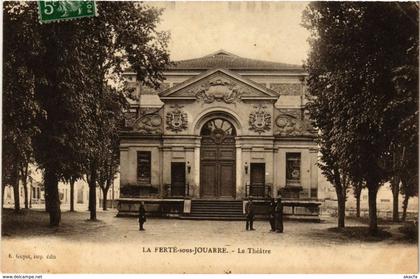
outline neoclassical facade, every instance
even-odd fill
[[[182,215],[192,212],[190,203],[198,200],[223,201],[241,201],[248,197],[263,200],[280,195],[297,205],[316,203],[318,188],[317,146],[314,140],[315,132],[309,121],[305,106],[305,73],[302,66],[244,58],[222,50],[203,57],[175,62],[174,66],[165,72],[165,80],[158,92],[144,87],[136,82],[134,73],[126,73],[127,79],[135,89],[132,95],[131,107],[126,116],[125,128],[121,133],[120,153],[121,167],[120,211],[131,211],[131,204],[143,199],[162,212],[162,203],[183,202],[172,211]],[[298,210],[314,212],[304,206]],[[290,209],[296,214],[297,207]]]

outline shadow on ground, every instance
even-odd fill
[[[316,238],[320,240],[323,239],[330,241],[341,242],[339,243],[348,242],[377,242],[382,241],[388,239],[392,237],[391,233],[387,231],[390,227],[381,227],[376,235],[372,236],[369,232],[368,227],[364,226],[352,226],[343,228],[332,227],[319,231],[308,233],[308,236]]]
[[[112,210],[105,212],[98,209],[98,221],[89,221],[89,212],[70,212],[66,211],[62,213],[62,221],[59,227],[49,227],[49,214],[41,210],[22,210],[19,214],[10,209],[2,209],[2,235],[4,239],[29,238],[41,237],[58,238],[71,241],[110,242],[120,241],[127,242],[136,242],[141,240],[154,241],[160,239],[165,240],[168,230],[178,240],[201,238],[209,240],[217,240],[222,235],[235,241],[265,241],[269,243],[278,243],[282,245],[299,246],[309,246],[320,245],[324,246],[364,244],[372,243],[414,245],[418,243],[418,224],[413,222],[397,223],[388,222],[380,223],[379,232],[376,236],[371,236],[368,231],[368,226],[361,220],[349,218],[346,222],[346,228],[340,229],[336,228],[336,218],[329,217],[318,223],[305,223],[286,221],[284,234],[275,234],[269,233],[269,224],[265,221],[257,221],[257,229],[252,236],[245,231],[243,222],[221,221],[193,221],[170,219],[166,220],[160,219],[151,219],[146,224],[146,234],[138,234],[137,218],[115,218],[116,211]]]
[[[395,223],[388,221],[383,225],[378,227],[378,232],[374,235],[371,234],[367,225],[362,222],[356,223],[356,219],[344,228],[332,227],[324,228],[320,230],[307,231],[306,236],[317,241],[324,242],[322,241],[333,243],[366,243],[385,242],[388,244],[418,244],[418,227],[415,226],[413,222]]]
[[[21,211],[17,213],[13,210],[7,209],[3,209],[2,214],[2,237],[26,237],[49,236],[61,236],[59,235],[67,236],[70,232],[73,236],[82,235],[86,235],[86,233],[92,230],[99,231],[107,226],[107,224],[101,220],[93,221],[88,220],[89,214],[82,212],[62,212],[62,221],[59,227],[53,227],[49,225],[49,214],[43,211],[22,209]]]

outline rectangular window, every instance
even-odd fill
[[[301,179],[301,154],[299,153],[286,153],[286,185],[289,186],[302,186],[300,185]]]
[[[138,151],[137,154],[137,179],[139,184],[151,184],[151,152],[149,151]]]

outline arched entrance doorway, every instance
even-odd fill
[[[215,118],[205,123],[202,128],[200,133],[202,137],[201,141],[200,184],[200,193],[202,198],[234,198],[236,193],[235,188],[235,176],[236,164],[235,160],[236,156],[235,147],[235,141],[236,131],[233,125],[227,120],[220,118]]]

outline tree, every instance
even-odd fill
[[[70,169],[77,162],[82,165],[83,155],[87,148],[84,141],[88,137],[82,127],[88,116],[86,112],[87,106],[86,102],[89,96],[86,94],[83,82],[74,82],[81,80],[83,61],[80,57],[79,31],[81,27],[75,22],[67,22],[54,25],[45,24],[39,27],[39,33],[45,50],[40,57],[44,67],[37,72],[37,97],[41,106],[48,116],[40,121],[41,132],[35,139],[35,153],[38,164],[44,171],[44,177],[48,210],[50,214],[50,224],[54,226],[59,225],[61,218],[60,202],[58,192],[58,182],[69,178],[74,172]]]
[[[403,169],[402,168],[404,163],[405,157],[405,147],[397,146],[391,143],[391,153],[392,161],[390,185],[393,197],[393,203],[392,218],[394,222],[399,222],[399,201],[400,187],[401,177]]]
[[[28,178],[30,186],[29,189],[29,208],[32,208],[32,198],[34,189],[33,186],[34,182],[34,178],[31,176],[28,177]]]
[[[403,211],[402,218],[401,220],[405,222],[407,214],[408,202],[410,197],[418,196],[418,174],[417,176],[407,175],[403,175],[405,176],[401,179],[402,183],[401,192],[404,196],[403,205]]]
[[[107,210],[107,195],[115,177],[115,175],[118,171],[119,161],[119,140],[118,133],[121,127],[120,126],[123,120],[123,107],[125,107],[126,101],[125,97],[109,87],[104,90],[103,106],[101,110],[104,114],[103,121],[101,125],[103,133],[106,137],[102,142],[102,148],[100,153],[98,154],[99,160],[97,175],[98,184],[102,191],[103,195],[102,206],[103,210]]]
[[[418,26],[412,24],[413,13],[418,16],[418,10],[405,9],[411,14],[411,18],[401,11],[401,6],[407,7],[412,3],[378,3],[344,2],[312,2],[304,13],[304,24],[311,32],[311,45],[312,49],[307,62],[309,75],[308,80],[308,91],[317,98],[322,97],[329,99],[332,118],[328,120],[332,125],[330,137],[335,154],[339,159],[341,168],[348,173],[352,181],[365,180],[369,198],[369,230],[374,235],[378,229],[377,223],[376,198],[379,187],[389,179],[389,147],[396,133],[401,132],[394,123],[401,123],[401,116],[396,117],[396,121],[390,121],[391,116],[384,113],[396,97],[396,91],[393,85],[394,69],[407,61],[407,50],[410,46],[410,38],[418,32]]]
[[[5,47],[5,56],[10,63],[5,66],[5,78],[10,98],[10,113],[5,114],[4,128],[8,128],[3,139],[3,147],[7,149],[7,153],[3,155],[3,167],[8,162],[5,177],[17,186],[18,178],[18,165],[27,153],[26,147],[33,147],[35,160],[43,171],[46,196],[46,207],[49,213],[51,225],[58,226],[61,218],[58,184],[59,180],[66,181],[75,176],[75,170],[90,171],[90,198],[91,219],[96,219],[95,195],[98,158],[94,158],[100,148],[102,139],[99,133],[104,115],[97,103],[102,103],[103,92],[108,82],[113,83],[117,91],[121,93],[124,87],[120,85],[122,68],[130,63],[138,78],[143,83],[156,86],[162,79],[162,71],[169,61],[166,34],[155,31],[160,11],[138,3],[126,2],[122,3],[108,2],[97,3],[100,16],[78,20],[39,25],[36,2],[10,2],[5,4],[5,39],[8,43]]]
[[[338,228],[345,228],[345,205],[347,198],[347,194],[349,187],[349,178],[345,170],[341,168],[339,160],[332,141],[331,140],[331,133],[333,133],[333,127],[328,120],[331,116],[332,118],[329,99],[324,96],[318,95],[316,99],[311,96],[307,96],[310,101],[307,105],[307,109],[309,110],[314,127],[318,128],[319,131],[318,136],[318,143],[320,147],[319,151],[321,155],[321,162],[317,165],[321,168],[322,173],[333,186],[336,192],[337,199],[338,219]]]
[[[33,152],[32,145],[32,137],[39,133],[39,129],[35,122],[37,117],[40,112],[40,108],[35,99],[35,95],[34,84],[35,82],[33,69],[30,65],[32,56],[37,55],[37,45],[35,41],[35,34],[32,33],[29,27],[31,23],[26,20],[23,10],[28,7],[25,3],[21,5],[16,5],[16,3],[8,2],[4,4],[4,17],[3,72],[3,113],[2,146],[2,190],[4,195],[4,189],[6,185],[12,185],[14,190],[14,202],[16,211],[20,210],[19,191],[19,187],[20,171],[26,169]],[[27,191],[25,191],[25,196],[27,199]]]
[[[347,198],[347,194],[349,187],[349,177],[340,169],[336,167],[331,168],[324,165],[320,168],[323,170],[323,174],[327,177],[334,187],[336,192],[338,207],[338,228],[345,228],[345,206]]]
[[[80,179],[80,176],[76,174],[76,175],[70,177],[69,181],[70,191],[70,212],[74,212],[74,190],[75,184],[78,179]]]
[[[86,165],[89,188],[89,206],[92,220],[96,219],[96,189],[98,177],[102,181],[98,184],[102,187],[105,198],[116,169],[115,158],[117,153],[116,148],[118,141],[116,137],[125,101],[123,95],[126,91],[122,74],[124,69],[128,64],[136,72],[138,81],[153,87],[157,87],[163,79],[162,71],[169,63],[169,55],[167,51],[167,43],[168,37],[166,33],[156,31],[156,27],[161,11],[141,4],[129,2],[118,3],[118,8],[114,7],[117,3],[107,2],[98,3],[98,7],[106,17],[98,17],[91,19],[86,23],[88,27],[83,29],[84,35],[84,50],[94,49],[94,56],[89,52],[84,52],[83,59],[88,66],[85,78],[85,91],[89,92],[88,121],[86,122],[87,130],[93,131],[88,141],[89,148],[86,154]],[[95,30],[94,34],[90,30]],[[124,21],[119,20],[123,17]]]
[[[362,189],[366,186],[364,184],[362,181],[358,181],[353,184],[353,195],[356,200],[356,217],[360,217],[360,201]]]
[[[80,61],[77,55],[77,48],[71,36],[77,33],[76,23],[39,25],[36,3],[32,2],[10,2],[5,5],[5,33],[9,46],[4,50],[10,69],[5,77],[6,84],[10,84],[11,105],[7,107],[12,120],[19,125],[11,123],[9,131],[19,128],[18,138],[12,134],[11,139],[23,139],[9,145],[12,155],[5,157],[13,160],[9,168],[13,181],[17,177],[19,165],[25,166],[32,154],[32,148],[37,163],[44,171],[44,178],[46,194],[46,206],[50,214],[50,225],[58,225],[61,217],[58,193],[58,180],[64,177],[66,162],[76,161],[80,156],[77,127],[83,120],[83,108],[79,103],[78,95],[82,96],[83,88],[74,80],[78,80],[78,73],[77,69]],[[2,138],[8,147],[7,137]],[[16,106],[12,103],[17,99]]]
[[[21,164],[19,169],[20,171],[20,177],[22,182],[24,193],[24,203],[25,209],[27,209],[29,208],[29,204],[28,199],[29,199],[28,194],[28,179],[30,176],[29,161],[28,161],[23,164]]]
[[[418,33],[416,32],[406,38],[406,46],[404,60],[402,60],[398,66],[394,68],[392,81],[395,89],[395,99],[387,106],[387,114],[392,118],[389,120],[394,122],[396,132],[392,140],[391,149],[393,153],[393,175],[394,215],[394,220],[398,220],[398,205],[398,191],[404,195],[402,220],[405,221],[409,198],[418,195],[418,120],[418,110],[419,102],[418,85],[419,67],[418,63],[419,43]],[[411,24],[411,28],[418,28],[418,11],[419,7],[418,3],[401,4],[397,2],[396,6],[399,10]],[[401,188],[396,186],[401,180]]]

